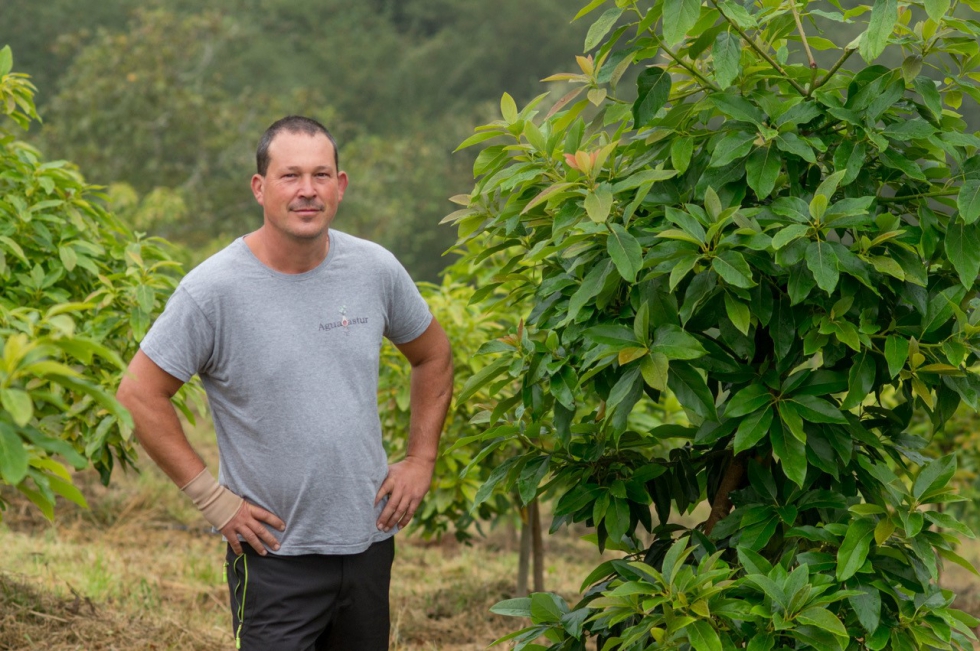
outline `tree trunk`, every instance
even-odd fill
[[[528,577],[532,544],[530,526],[529,509],[520,509],[521,524],[519,559],[517,574],[517,597],[526,597],[528,594]]]
[[[533,555],[534,579],[534,588],[535,592],[542,592],[545,590],[544,583],[544,555],[540,516],[540,508],[538,500],[535,498],[530,505],[530,518]]]
[[[704,527],[704,534],[709,535],[716,524],[729,514],[733,505],[728,497],[732,491],[738,489],[745,474],[745,452],[733,456],[725,472],[717,492],[712,501],[712,509]]]

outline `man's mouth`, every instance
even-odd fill
[[[324,210],[324,206],[301,206],[297,207],[290,208],[291,211],[304,214],[309,213],[313,213],[320,212]]]

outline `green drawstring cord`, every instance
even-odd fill
[[[236,585],[234,595],[238,603],[237,611],[238,625],[235,635],[235,639],[236,649],[241,649],[241,633],[244,622],[245,600],[247,591],[248,575],[247,558],[244,553],[237,556],[232,566],[236,579]],[[244,582],[240,581],[237,569],[238,560],[243,560],[244,578]],[[228,564],[226,561],[224,569],[224,577],[226,583]],[[238,592],[240,586],[242,589],[241,599],[238,601]]]

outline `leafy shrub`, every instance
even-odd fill
[[[602,649],[689,648],[704,651],[738,648],[894,649],[970,647],[976,620],[952,607],[954,596],[936,584],[944,560],[975,570],[954,551],[958,535],[970,532],[941,507],[960,500],[951,486],[955,456],[932,460],[923,454],[924,438],[910,431],[917,413],[939,430],[960,404],[980,408],[977,276],[980,269],[980,144],[957,112],[965,96],[979,98],[975,69],[980,60],[980,23],[955,15],[960,3],[880,1],[856,6],[715,0],[617,0],[592,24],[577,72],[553,76],[573,87],[543,118],[537,112],[544,95],[521,109],[504,94],[500,120],[479,128],[463,147],[497,139],[478,154],[473,172],[479,179],[456,220],[461,242],[497,255],[483,258],[495,282],[482,288],[530,306],[522,343],[507,363],[521,384],[519,393],[499,396],[497,413],[520,423],[522,452],[504,461],[490,480],[558,493],[553,528],[576,521],[595,528],[597,546],[624,550],[627,559],[602,564],[585,580],[586,596],[572,608],[554,594],[501,604],[496,610],[531,617],[533,626],[510,636],[528,650],[542,633],[556,649],[583,649],[590,638]],[[638,428],[630,416],[674,394],[690,422]],[[669,520],[673,513],[691,513],[700,503],[711,509],[704,522],[690,529]],[[874,64],[886,50],[905,59],[900,69]],[[816,47],[837,59],[824,66],[810,54]],[[834,39],[856,28],[858,37],[843,45]],[[611,3],[594,0],[578,16]]]
[[[113,397],[124,365],[176,284],[180,272],[164,241],[140,238],[100,206],[97,188],[86,184],[79,172],[66,161],[45,162],[39,151],[15,139],[5,122],[0,122],[0,344],[3,353],[0,374],[0,484],[11,485],[29,498],[47,517],[52,519],[56,494],[83,505],[85,501],[59,457],[78,470],[92,464],[107,484],[116,459],[124,465],[135,459],[130,437],[131,418]],[[25,129],[38,118],[33,103],[34,88],[24,74],[13,73],[10,47],[0,49],[0,120],[7,118]]]

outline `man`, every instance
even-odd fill
[[[411,520],[430,484],[440,432],[451,397],[452,371],[450,344],[401,265],[384,248],[329,228],[348,184],[331,134],[315,120],[292,115],[273,124],[260,141],[251,189],[263,210],[264,224],[199,265],[185,277],[143,342],[119,388],[118,399],[132,412],[136,436],[152,459],[181,487],[228,542],[227,567],[236,644],[243,650],[308,651],[326,649],[388,649],[388,590],[395,532]],[[382,446],[376,394],[382,336],[392,341],[411,363],[411,422],[407,458],[389,466]],[[195,374],[199,374],[209,397],[221,458],[220,485],[186,439],[169,398]]]

